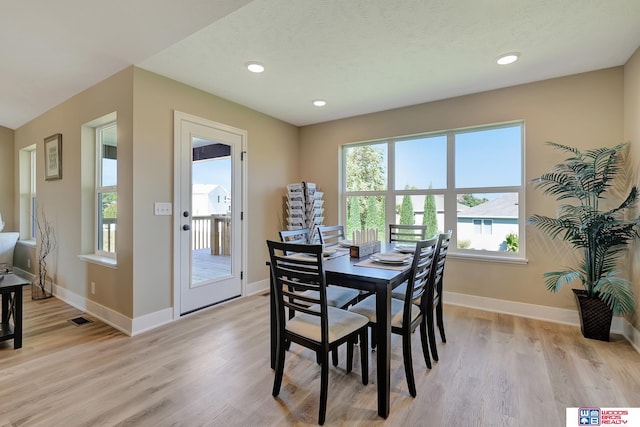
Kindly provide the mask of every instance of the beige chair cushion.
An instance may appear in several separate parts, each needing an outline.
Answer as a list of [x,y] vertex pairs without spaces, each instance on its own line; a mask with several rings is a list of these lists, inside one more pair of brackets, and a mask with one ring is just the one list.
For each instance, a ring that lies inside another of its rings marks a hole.
[[[366,316],[372,323],[376,323],[376,296],[371,296],[366,298],[362,301],[349,308],[350,311]],[[404,301],[399,299],[391,298],[391,326],[399,328],[402,327]],[[411,311],[411,319],[412,321],[418,317],[420,313],[420,310],[418,306],[412,304]]]
[[[367,325],[369,320],[364,316],[334,307],[327,307],[329,332],[329,343],[333,342]],[[308,338],[317,342],[321,342],[321,336],[320,317],[302,313],[296,312],[295,317],[287,322],[286,329],[290,332]],[[319,306],[315,305],[310,308],[319,310]]]

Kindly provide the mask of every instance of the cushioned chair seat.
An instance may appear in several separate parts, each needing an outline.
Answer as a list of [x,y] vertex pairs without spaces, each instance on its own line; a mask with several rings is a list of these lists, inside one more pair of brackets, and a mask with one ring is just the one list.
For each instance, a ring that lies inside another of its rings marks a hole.
[[[354,313],[334,307],[327,307],[328,321],[328,337],[330,343],[338,340],[353,332],[354,329],[362,328],[368,324],[369,319],[359,314]],[[321,342],[321,336],[320,317],[309,315],[305,313],[296,313],[295,317],[287,322],[286,330],[290,332],[307,338],[317,342]],[[309,308],[319,310],[319,306],[315,305]]]
[[[366,298],[362,301],[350,307],[350,311],[366,316],[372,323],[376,323],[376,296],[371,296]],[[391,303],[391,326],[393,327],[402,328],[403,317],[404,301],[398,299],[392,298]],[[420,310],[418,306],[414,305],[412,307],[411,320],[413,321],[420,315]]]

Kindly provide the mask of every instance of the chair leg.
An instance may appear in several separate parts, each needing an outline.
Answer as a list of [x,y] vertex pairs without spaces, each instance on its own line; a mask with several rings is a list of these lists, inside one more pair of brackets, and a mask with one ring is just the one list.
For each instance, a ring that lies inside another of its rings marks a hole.
[[276,357],[275,372],[274,383],[272,393],[274,397],[278,396],[280,390],[283,377],[284,366],[285,358],[285,345],[282,340],[278,340],[277,346]]
[[371,348],[374,349],[375,349],[377,345],[376,329],[373,325],[371,328]]
[[[426,320],[423,316],[422,322],[420,324],[420,335],[422,346],[423,355],[426,365],[428,369],[432,369],[431,360],[429,354],[429,347],[427,335],[428,333],[426,324]],[[433,359],[436,360],[438,359]]]
[[337,366],[339,361],[338,360],[338,347],[337,347],[333,349],[331,353],[332,353],[332,360],[333,366]]
[[324,424],[326,415],[327,400],[328,382],[329,362],[327,353],[322,354],[321,371],[321,391],[320,396],[319,415],[319,419],[318,424],[323,425]]
[[361,330],[360,337],[360,350],[361,358],[362,382],[364,386],[368,384],[368,341],[367,336],[368,338],[368,332],[366,327]]
[[409,331],[403,335],[402,339],[403,341],[403,355],[405,370],[406,377],[408,385],[409,392],[412,397],[416,397],[416,390],[414,376],[413,371],[411,349],[411,332]]
[[437,323],[440,333],[441,339],[443,343],[446,343],[446,338],[444,329],[443,318],[443,310],[441,302],[439,302],[436,307],[436,311]]
[[354,340],[349,340],[347,343],[347,367],[346,372],[349,373],[352,371],[353,363],[353,354]]
[[433,313],[433,309],[428,309],[426,315],[426,320],[428,332],[429,342],[431,349],[431,353],[434,361],[439,361],[437,350],[435,334],[434,322]]

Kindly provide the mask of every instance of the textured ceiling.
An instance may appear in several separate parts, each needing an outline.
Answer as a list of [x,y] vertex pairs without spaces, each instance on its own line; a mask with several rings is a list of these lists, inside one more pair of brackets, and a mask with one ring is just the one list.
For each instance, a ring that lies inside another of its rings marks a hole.
[[[174,79],[297,125],[304,125],[624,64],[640,44],[640,0],[278,0],[228,1],[194,0],[111,0],[107,2],[95,0],[35,0],[4,5],[0,21],[0,38],[16,42],[0,44],[0,124],[14,129],[89,86],[132,64]],[[494,64],[499,53],[521,51],[521,60],[506,67]],[[253,59],[268,67],[261,75],[250,74],[243,66]],[[328,104],[320,109],[311,105],[312,99],[323,98]],[[117,22],[113,26],[105,25],[105,31],[96,31],[102,22]]]

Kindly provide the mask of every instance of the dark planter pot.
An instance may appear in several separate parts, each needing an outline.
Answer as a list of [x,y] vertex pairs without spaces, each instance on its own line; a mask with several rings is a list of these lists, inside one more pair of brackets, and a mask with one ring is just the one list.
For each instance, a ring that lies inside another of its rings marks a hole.
[[607,304],[597,297],[589,297],[585,290],[577,289],[573,289],[574,294],[578,305],[578,309],[580,316],[582,334],[586,338],[594,339],[604,341],[609,341],[609,337],[613,313]]

